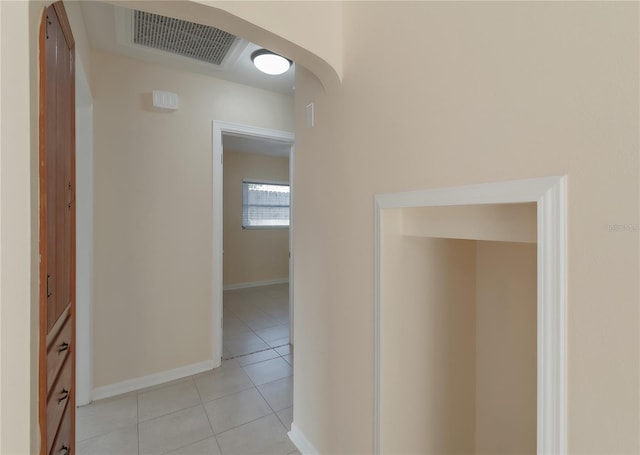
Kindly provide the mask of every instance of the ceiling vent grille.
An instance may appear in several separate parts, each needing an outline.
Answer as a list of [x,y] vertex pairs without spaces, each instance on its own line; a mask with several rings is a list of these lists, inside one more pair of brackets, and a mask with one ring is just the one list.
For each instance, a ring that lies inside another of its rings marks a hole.
[[133,35],[134,43],[210,63],[220,66],[236,40],[235,36],[214,27],[136,10],[134,14]]

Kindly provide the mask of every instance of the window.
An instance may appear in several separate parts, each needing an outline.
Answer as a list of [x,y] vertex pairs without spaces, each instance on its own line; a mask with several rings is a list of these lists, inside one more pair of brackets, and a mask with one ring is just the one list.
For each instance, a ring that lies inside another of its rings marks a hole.
[[282,183],[251,181],[244,180],[243,183],[243,200],[242,223],[243,229],[278,228],[285,228],[289,226],[290,204],[290,188],[288,184]]

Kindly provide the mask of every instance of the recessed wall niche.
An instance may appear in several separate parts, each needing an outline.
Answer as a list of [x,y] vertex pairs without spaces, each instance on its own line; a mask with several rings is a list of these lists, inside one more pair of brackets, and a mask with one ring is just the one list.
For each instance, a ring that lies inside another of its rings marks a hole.
[[518,203],[387,209],[381,211],[379,223],[379,298],[381,303],[379,317],[379,454],[419,453],[428,454],[536,454],[537,356],[537,247],[536,243],[537,203]]

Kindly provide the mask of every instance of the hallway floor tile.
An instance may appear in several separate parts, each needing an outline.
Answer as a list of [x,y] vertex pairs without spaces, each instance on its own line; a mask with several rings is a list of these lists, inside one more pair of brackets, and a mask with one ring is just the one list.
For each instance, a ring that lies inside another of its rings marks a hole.
[[[225,334],[225,339],[237,341],[245,333],[257,338],[265,345],[259,351],[233,355],[214,370],[120,396],[99,401],[77,409],[77,455],[140,455],[145,454],[220,455],[287,455],[299,453],[287,436],[293,418],[293,370],[291,364],[292,353],[287,342],[275,348],[266,346],[288,332],[288,319],[283,321],[284,314],[288,315],[288,286],[265,286],[260,300],[260,288],[234,291],[229,300],[225,291],[225,326],[230,333]],[[225,347],[226,353],[234,352],[237,346]]]

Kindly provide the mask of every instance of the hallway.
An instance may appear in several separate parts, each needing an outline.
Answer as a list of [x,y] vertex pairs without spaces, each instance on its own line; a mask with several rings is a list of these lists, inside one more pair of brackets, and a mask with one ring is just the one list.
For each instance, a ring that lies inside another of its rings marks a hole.
[[77,451],[78,455],[103,454],[118,455],[141,454],[243,454],[263,454],[286,455],[299,453],[286,435],[292,423],[293,387],[292,353],[288,344],[288,285],[276,285],[225,292],[224,315],[224,350],[226,359],[218,369],[139,391],[95,402],[88,406],[77,408]]

